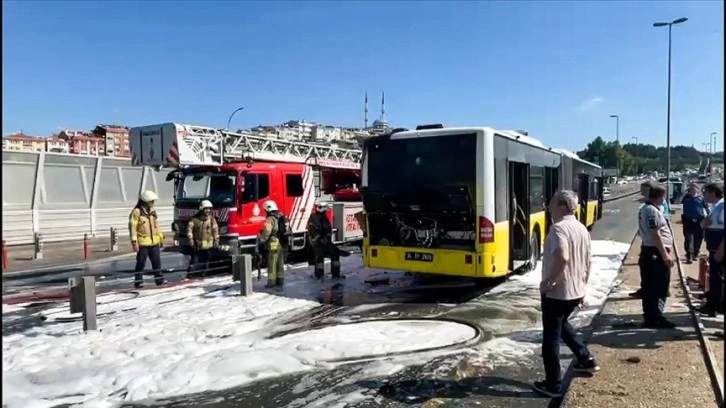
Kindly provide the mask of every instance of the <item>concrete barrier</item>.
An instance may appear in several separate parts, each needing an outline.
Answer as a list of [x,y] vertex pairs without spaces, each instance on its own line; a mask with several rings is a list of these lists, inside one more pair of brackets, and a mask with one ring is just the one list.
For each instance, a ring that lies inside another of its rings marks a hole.
[[148,189],[156,192],[160,196],[156,207],[164,230],[171,230],[173,211],[173,182],[166,182],[167,169],[157,172],[149,168],[132,167],[129,159],[74,155],[60,153],[3,151],[2,222],[2,235],[8,245],[33,244],[36,233],[41,233],[45,242],[53,242],[82,239],[85,233],[92,237],[108,234],[109,228],[115,228],[121,236],[128,236],[128,216],[141,191]]

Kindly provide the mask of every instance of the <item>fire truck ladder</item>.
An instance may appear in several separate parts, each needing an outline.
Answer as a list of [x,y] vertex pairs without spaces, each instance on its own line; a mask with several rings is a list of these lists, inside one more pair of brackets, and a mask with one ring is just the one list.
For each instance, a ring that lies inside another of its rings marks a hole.
[[181,141],[192,150],[200,162],[214,161],[220,164],[226,161],[251,159],[271,161],[316,164],[320,162],[340,163],[342,165],[358,165],[362,152],[357,149],[349,149],[281,139],[274,139],[252,134],[224,131],[209,127],[189,125],[176,125],[184,130],[180,130]]

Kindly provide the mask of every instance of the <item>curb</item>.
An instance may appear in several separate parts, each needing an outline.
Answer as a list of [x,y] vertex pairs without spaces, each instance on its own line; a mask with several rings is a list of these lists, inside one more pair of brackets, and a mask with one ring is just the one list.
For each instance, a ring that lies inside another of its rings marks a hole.
[[[98,265],[105,263],[112,262],[134,257],[136,254],[132,252],[131,253],[121,254],[101,259],[80,263],[56,265],[10,272],[2,272],[3,279],[7,278],[14,279],[21,279],[24,277],[42,276],[59,269],[70,270],[82,270],[89,266]],[[166,254],[179,254],[185,256],[179,252],[169,251],[166,252],[162,251],[161,255],[162,259]]]
[[69,264],[63,264],[23,270],[10,272],[3,272],[2,277],[16,277],[26,275],[43,275],[43,272],[51,271],[58,268],[71,269],[82,269],[87,266],[110,262],[133,256],[136,253],[127,253],[96,260],[81,263]]
[[[605,300],[598,311],[593,317],[588,326],[580,329],[585,344],[588,344],[595,330],[594,324],[596,320],[601,314],[607,304],[610,300],[611,295],[613,291],[619,284],[617,276],[622,274],[624,266],[624,262],[633,246],[638,236],[637,230],[629,244],[628,251],[625,255],[622,261],[616,277],[613,281],[606,296]],[[548,405],[548,408],[558,408],[567,407],[567,403],[566,403],[570,385],[576,374],[573,368],[574,360],[573,358],[563,375],[562,387],[565,391],[563,395],[560,397],[552,399]]]
[[724,406],[724,384],[716,363],[717,360],[713,352],[710,342],[705,333],[705,328],[698,312],[694,311],[693,297],[684,274],[678,249],[675,238],[673,247],[676,258],[679,278],[681,287],[684,292],[689,310],[694,324],[706,365],[717,401],[718,406]]

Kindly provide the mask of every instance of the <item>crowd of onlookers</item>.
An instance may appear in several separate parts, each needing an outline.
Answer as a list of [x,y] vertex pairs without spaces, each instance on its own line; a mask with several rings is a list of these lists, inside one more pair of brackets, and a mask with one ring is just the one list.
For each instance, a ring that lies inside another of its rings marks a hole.
[[[539,393],[554,398],[563,396],[562,379],[559,355],[560,339],[569,347],[574,356],[573,371],[595,373],[601,369],[582,340],[577,338],[575,329],[567,321],[576,308],[586,306],[585,296],[591,263],[590,235],[586,228],[574,215],[579,202],[574,191],[558,191],[547,206],[553,222],[545,240],[542,264],[542,279],[540,285],[543,329],[542,354],[545,370],[545,380],[534,382],[533,387]],[[655,184],[647,191],[645,203],[640,207],[638,217],[638,230],[642,242],[638,262],[642,287],[630,295],[642,300],[643,326],[652,329],[671,329],[676,326],[664,316],[664,311],[670,292],[671,272],[676,263],[673,234],[669,219],[670,209],[666,189]],[[681,201],[685,252],[684,261],[689,263],[701,258],[701,243],[705,240],[710,271],[709,287],[704,304],[696,311],[709,316],[723,315],[724,269],[724,218],[723,185],[710,182],[702,190],[691,184]]]

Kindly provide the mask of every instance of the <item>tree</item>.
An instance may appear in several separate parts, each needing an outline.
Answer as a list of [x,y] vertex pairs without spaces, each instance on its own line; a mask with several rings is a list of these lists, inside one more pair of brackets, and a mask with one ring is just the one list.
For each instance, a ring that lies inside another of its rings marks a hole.
[[[584,150],[577,152],[578,156],[584,159],[598,164],[605,168],[616,168],[619,157],[621,175],[632,175],[637,173],[657,171],[666,172],[665,163],[666,165],[667,150],[663,147],[658,147],[647,144],[638,144],[628,143],[621,146],[617,141],[606,142],[599,136],[589,142]],[[671,146],[671,164],[674,171],[682,171],[690,167],[697,167],[709,154],[700,152],[693,147],[683,146]],[[723,161],[723,152],[712,155],[712,161],[718,163]]]

